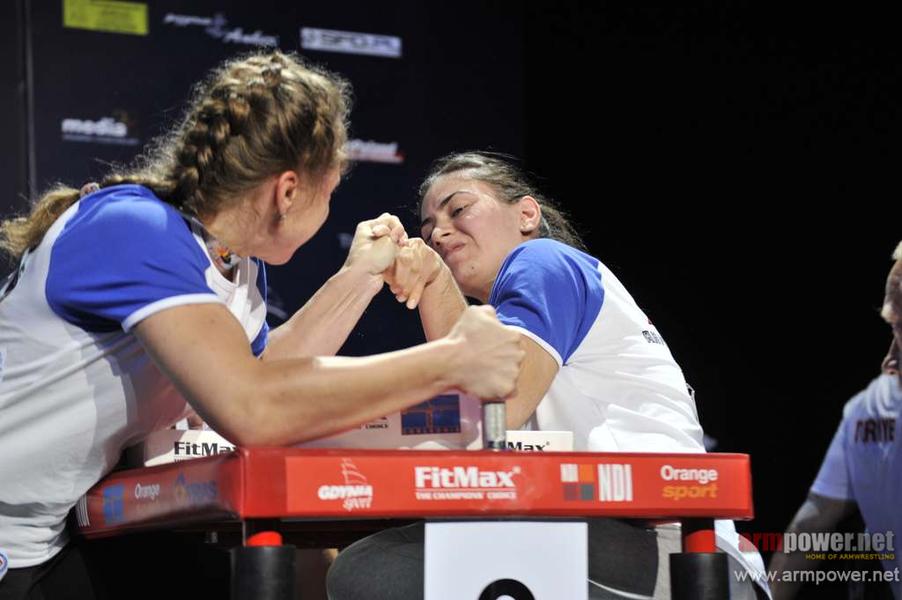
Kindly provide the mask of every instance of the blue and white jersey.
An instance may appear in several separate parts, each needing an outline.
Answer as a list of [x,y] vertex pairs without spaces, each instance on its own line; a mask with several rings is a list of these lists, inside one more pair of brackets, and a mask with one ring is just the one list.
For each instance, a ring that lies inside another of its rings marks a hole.
[[520,244],[506,258],[495,281],[489,300],[503,323],[515,327],[546,350],[561,368],[526,428],[545,430],[573,431],[575,451],[649,452],[703,452],[704,448],[696,409],[683,375],[664,340],[620,282],[599,260],[560,242],[542,238]]
[[103,189],[76,202],[55,221],[42,240],[23,260],[17,285],[0,302],[0,545],[7,553],[11,568],[21,568],[44,563],[65,545],[64,521],[79,497],[115,465],[122,450],[153,431],[167,427],[185,415],[186,402],[158,369],[130,330],[143,319],[167,308],[195,303],[224,303],[241,323],[256,354],[261,354],[267,340],[265,275],[262,263],[244,258],[232,282],[223,277],[210,260],[202,237],[179,212],[139,185],[121,185]]
[[[899,549],[902,532],[902,512],[899,507],[902,500],[902,413],[902,391],[896,376],[886,374],[874,378],[866,389],[856,395],[846,403],[841,421],[811,489],[813,493],[829,498],[853,501],[857,504],[869,533],[893,532],[896,560],[883,562],[887,569],[902,568],[902,554]],[[902,589],[899,582],[893,582],[896,598],[902,598]]]
[[[505,259],[493,286],[489,301],[502,323],[515,328],[545,349],[559,365],[558,372],[525,429],[573,431],[575,451],[705,453],[701,426],[683,374],[658,331],[617,278],[598,259],[560,242],[542,238],[520,244]],[[764,564],[757,551],[742,552],[733,521],[719,519],[716,523],[716,545],[736,559],[749,573],[764,574]],[[760,583],[763,592],[770,596],[766,583]]]

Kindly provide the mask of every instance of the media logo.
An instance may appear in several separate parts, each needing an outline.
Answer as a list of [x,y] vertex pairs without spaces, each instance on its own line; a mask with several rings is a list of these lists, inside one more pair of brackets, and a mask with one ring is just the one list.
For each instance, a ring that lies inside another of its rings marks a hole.
[[69,118],[64,118],[61,122],[61,134],[64,141],[87,143],[97,143],[115,145],[133,146],[139,143],[138,138],[129,136],[128,125],[120,118],[105,116],[97,120]]

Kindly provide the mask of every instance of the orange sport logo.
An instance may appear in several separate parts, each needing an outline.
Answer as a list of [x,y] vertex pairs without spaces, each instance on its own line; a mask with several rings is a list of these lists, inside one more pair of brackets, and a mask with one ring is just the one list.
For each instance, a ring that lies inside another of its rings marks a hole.
[[717,499],[718,487],[717,481],[719,476],[718,470],[712,468],[706,469],[688,469],[676,468],[670,465],[663,465],[660,470],[660,475],[663,480],[669,482],[680,482],[682,483],[665,485],[662,490],[662,497],[676,501],[687,499]]

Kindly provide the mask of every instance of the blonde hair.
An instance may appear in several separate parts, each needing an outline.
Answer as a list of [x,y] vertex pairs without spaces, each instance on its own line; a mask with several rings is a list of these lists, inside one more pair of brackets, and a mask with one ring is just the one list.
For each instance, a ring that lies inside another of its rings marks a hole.
[[[344,166],[350,101],[350,85],[340,77],[305,62],[299,56],[276,51],[247,55],[227,61],[212,71],[206,79],[195,87],[192,99],[180,124],[169,133],[154,141],[145,154],[139,157],[131,168],[111,173],[100,182],[100,187],[129,183],[142,185],[152,190],[160,199],[196,216],[214,215],[225,203],[233,202],[268,177],[281,172],[300,168],[303,173],[319,179],[330,167]],[[27,249],[38,244],[54,221],[80,197],[79,190],[58,184],[40,197],[28,215],[10,219],[0,224],[0,247],[17,261]]]

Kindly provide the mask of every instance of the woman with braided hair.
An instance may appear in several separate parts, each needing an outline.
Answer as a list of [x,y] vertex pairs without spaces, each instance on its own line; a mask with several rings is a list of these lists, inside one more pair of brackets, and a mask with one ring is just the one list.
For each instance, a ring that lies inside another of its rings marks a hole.
[[497,323],[492,310],[471,310],[441,339],[405,350],[363,358],[333,357],[383,282],[382,274],[405,237],[398,218],[387,215],[359,224],[344,266],[285,325],[270,331],[265,321],[265,263],[284,264],[323,224],[344,164],[349,88],[344,81],[285,53],[271,52],[227,61],[200,84],[181,124],[161,140],[129,171],[112,174],[84,191],[59,186],[39,200],[29,215],[2,224],[2,246],[20,264],[0,299],[0,545],[8,556],[10,569],[0,584],[0,598],[88,598],[90,585],[78,549],[66,544],[65,517],[81,495],[115,465],[123,448],[180,419],[189,405],[219,433],[240,445],[283,445],[331,434],[406,407],[454,387],[484,398],[504,397],[512,391],[521,355],[516,334]]

